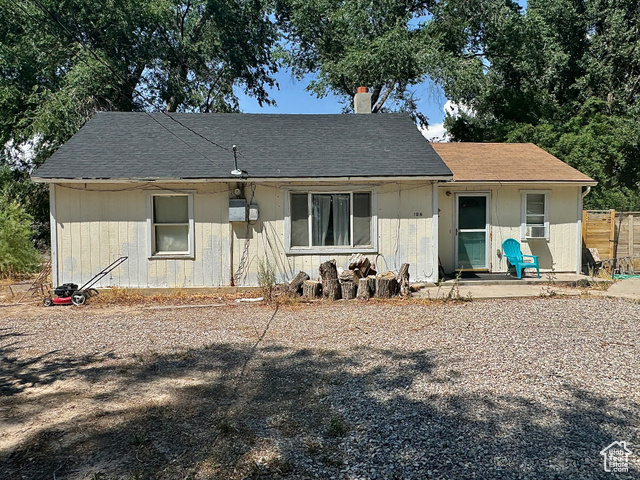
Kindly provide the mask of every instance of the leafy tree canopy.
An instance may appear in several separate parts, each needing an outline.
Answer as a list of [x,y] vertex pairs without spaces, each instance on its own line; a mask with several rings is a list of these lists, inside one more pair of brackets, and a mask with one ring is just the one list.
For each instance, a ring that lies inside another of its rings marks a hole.
[[423,81],[431,50],[429,37],[424,35],[426,16],[434,0],[410,0],[403,2],[392,0],[276,0],[277,17],[285,36],[286,44],[281,53],[287,65],[300,77],[313,72],[317,77],[309,84],[309,90],[321,97],[331,92],[344,98],[345,111],[350,111],[352,98],[359,86],[366,86],[370,88],[374,113],[400,109],[406,111],[423,124],[427,123],[426,117],[417,109],[416,100],[409,87]]
[[585,204],[594,208],[640,208],[640,149],[640,4],[634,0],[529,0],[526,12],[511,0],[451,0],[437,2],[429,34],[440,38],[439,65],[432,75],[443,87],[449,98],[468,107],[471,112],[447,118],[444,123],[455,141],[532,141],[600,182]]
[[29,184],[28,172],[47,158],[68,139],[98,110],[132,111],[139,110],[218,112],[238,111],[238,103],[233,88],[238,85],[264,105],[272,103],[266,90],[276,84],[271,75],[277,68],[270,52],[279,35],[263,0],[111,0],[100,2],[81,0],[0,0],[0,97],[0,164],[12,167],[0,171],[0,193],[9,201],[20,201],[35,220],[35,239],[42,237],[48,225],[47,188]]
[[266,88],[275,84],[270,73],[276,68],[270,51],[277,37],[277,29],[269,18],[266,4],[258,0],[110,0],[106,2],[88,2],[84,0],[0,0],[0,16],[4,19],[0,28],[0,146],[12,141],[14,146],[36,140],[37,164],[74,133],[97,110],[235,111],[239,107],[232,86],[241,85],[261,103],[270,103]]

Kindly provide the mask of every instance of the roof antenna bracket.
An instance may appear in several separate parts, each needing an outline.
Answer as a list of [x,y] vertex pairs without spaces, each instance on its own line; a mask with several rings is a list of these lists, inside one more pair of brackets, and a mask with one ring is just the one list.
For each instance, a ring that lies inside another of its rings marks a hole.
[[242,171],[238,169],[237,160],[237,146],[233,144],[232,148],[234,157],[234,169],[230,173],[235,176],[240,176],[242,175]]

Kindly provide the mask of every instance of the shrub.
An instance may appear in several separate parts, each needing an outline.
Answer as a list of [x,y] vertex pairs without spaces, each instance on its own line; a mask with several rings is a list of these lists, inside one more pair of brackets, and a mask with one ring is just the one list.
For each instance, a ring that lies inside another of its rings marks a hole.
[[259,260],[258,269],[258,282],[265,302],[271,302],[273,298],[273,293],[276,279],[275,274],[268,261],[264,262]]
[[16,274],[33,272],[37,270],[39,256],[31,240],[31,231],[32,219],[19,204],[12,202],[0,197],[0,277],[8,277]]

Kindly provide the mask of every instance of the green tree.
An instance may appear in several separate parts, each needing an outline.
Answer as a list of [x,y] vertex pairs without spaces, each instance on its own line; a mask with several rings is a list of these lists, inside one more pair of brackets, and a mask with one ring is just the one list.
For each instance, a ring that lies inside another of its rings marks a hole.
[[7,203],[16,203],[22,206],[33,218],[32,227],[32,238],[39,248],[43,248],[49,242],[49,205],[48,186],[44,184],[37,184],[29,180],[29,176],[27,171],[18,169],[14,169],[7,166],[0,166],[0,201]]
[[640,7],[637,1],[587,0],[529,0],[526,12],[513,2],[494,0],[451,0],[437,3],[430,33],[440,38],[439,69],[431,75],[443,86],[449,98],[468,107],[469,113],[446,118],[445,125],[455,141],[532,141],[600,182],[587,199],[587,206],[599,208],[640,208],[639,125],[640,101]]
[[543,123],[537,125],[521,124],[509,132],[505,140],[509,142],[533,142],[598,181],[598,186],[585,200],[585,208],[613,208],[625,211],[637,209],[640,205],[640,126],[636,120],[622,116],[610,114],[608,103],[591,98],[581,109],[578,114],[562,125]]
[[270,74],[276,67],[270,52],[277,38],[277,30],[269,18],[266,3],[256,0],[115,0],[107,2],[36,0],[0,0],[0,15],[9,20],[0,26],[0,138],[3,145],[11,140],[20,143],[37,137],[46,157],[80,127],[95,110],[236,111],[238,103],[232,88],[237,85],[263,103],[270,103],[266,88],[275,84]]
[[310,82],[308,89],[320,98],[331,92],[343,98],[346,112],[352,110],[351,101],[359,86],[368,86],[372,95],[372,109],[374,113],[392,110],[404,110],[424,124],[428,123],[426,117],[418,111],[411,86],[423,81],[430,50],[426,44],[429,40],[424,34],[426,16],[432,0],[410,0],[404,3],[391,0],[276,0],[276,13],[286,41],[282,54],[285,62],[299,78],[307,74],[315,74],[315,79]]
[[21,206],[14,202],[8,202],[0,196],[0,277],[5,277],[17,274],[35,271],[37,267],[39,256],[31,241],[31,218],[24,210]]
[[[107,2],[88,2],[84,0],[0,0],[0,96],[0,165],[7,165],[20,172],[3,178],[3,182],[26,182],[28,172],[41,163],[66,141],[98,110],[133,111],[174,111],[220,112],[237,111],[239,105],[233,87],[242,88],[262,104],[272,102],[267,93],[268,87],[276,85],[271,75],[277,67],[270,53],[279,35],[269,16],[268,2],[260,0],[111,0]],[[46,202],[46,188],[12,187],[9,189],[29,191],[39,200],[24,204],[39,225],[44,225],[48,218],[39,208]],[[16,155],[14,151],[30,144],[31,155]]]

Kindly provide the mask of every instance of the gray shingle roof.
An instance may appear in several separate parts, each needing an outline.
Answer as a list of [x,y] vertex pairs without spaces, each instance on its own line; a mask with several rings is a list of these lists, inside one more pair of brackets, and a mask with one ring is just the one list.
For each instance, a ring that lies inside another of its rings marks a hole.
[[451,171],[420,133],[409,117],[403,114],[331,115],[233,114],[172,114],[175,119],[226,149],[218,148],[161,113],[104,112],[97,114],[32,175],[37,179],[232,179],[233,159],[232,144],[238,147],[238,166],[250,178],[388,177],[451,176]]

